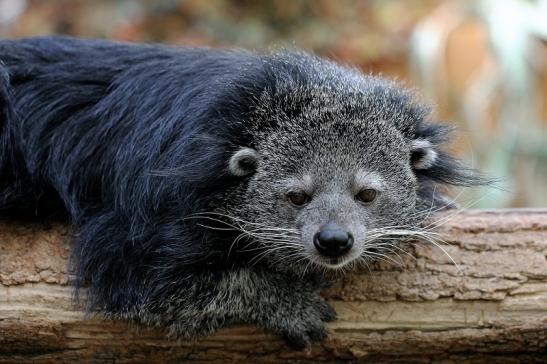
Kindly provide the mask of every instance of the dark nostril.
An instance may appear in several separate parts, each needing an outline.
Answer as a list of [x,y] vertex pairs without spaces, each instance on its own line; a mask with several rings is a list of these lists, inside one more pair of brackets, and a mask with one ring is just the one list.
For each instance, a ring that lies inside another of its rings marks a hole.
[[351,234],[335,224],[327,224],[322,230],[315,234],[314,239],[314,244],[316,248],[320,253],[333,258],[342,256],[350,250],[353,244],[353,237]]

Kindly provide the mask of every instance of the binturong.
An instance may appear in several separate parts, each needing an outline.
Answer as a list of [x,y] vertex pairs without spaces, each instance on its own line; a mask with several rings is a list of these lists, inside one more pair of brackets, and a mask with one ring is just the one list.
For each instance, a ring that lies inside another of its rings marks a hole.
[[453,202],[441,194],[448,185],[471,186],[486,182],[443,150],[451,128],[431,121],[428,110],[412,93],[387,80],[299,51],[254,53],[243,50],[222,50],[121,43],[60,37],[0,40],[0,214],[5,218],[37,218],[66,215],[72,226],[74,242],[71,261],[76,292],[87,289],[79,299],[90,311],[164,328],[172,337],[198,337],[230,324],[250,323],[280,335],[298,349],[326,337],[325,322],[335,320],[335,311],[318,295],[331,274],[369,263],[424,231],[419,225],[431,211],[453,206]]

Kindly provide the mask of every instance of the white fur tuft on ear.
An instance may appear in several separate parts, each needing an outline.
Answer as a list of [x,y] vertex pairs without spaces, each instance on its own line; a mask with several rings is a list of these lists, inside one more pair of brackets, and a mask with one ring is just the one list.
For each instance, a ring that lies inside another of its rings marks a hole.
[[252,173],[256,170],[256,166],[258,159],[258,154],[255,149],[249,148],[242,148],[233,154],[229,161],[229,170],[233,175],[238,176],[244,176],[248,175]]
[[416,139],[412,141],[411,148],[411,163],[413,168],[420,170],[431,168],[435,162],[437,158],[437,153],[432,144],[428,140],[422,139]]

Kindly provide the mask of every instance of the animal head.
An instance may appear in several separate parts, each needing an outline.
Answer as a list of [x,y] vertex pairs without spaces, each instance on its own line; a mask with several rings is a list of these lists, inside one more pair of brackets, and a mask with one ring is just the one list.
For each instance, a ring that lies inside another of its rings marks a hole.
[[284,57],[280,66],[275,57],[270,66],[276,81],[254,98],[255,107],[246,120],[251,137],[248,145],[234,146],[226,168],[240,183],[235,199],[239,201],[238,206],[224,211],[243,234],[265,251],[260,258],[285,267],[299,268],[310,265],[322,268],[338,269],[368,258],[380,256],[393,247],[395,241],[417,235],[419,223],[433,210],[449,207],[453,203],[440,193],[443,185],[474,185],[483,181],[441,149],[448,136],[451,128],[428,121],[428,109],[416,101],[412,93],[404,90],[394,83],[377,77],[360,75],[357,71],[312,57],[297,54]]

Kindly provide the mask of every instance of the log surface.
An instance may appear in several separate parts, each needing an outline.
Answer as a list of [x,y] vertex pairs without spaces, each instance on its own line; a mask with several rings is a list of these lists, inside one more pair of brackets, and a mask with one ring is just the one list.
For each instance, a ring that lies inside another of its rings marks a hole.
[[495,211],[470,211],[434,216],[446,222],[437,230],[448,244],[441,247],[455,259],[457,267],[439,247],[423,242],[409,243],[409,254],[393,255],[394,262],[379,262],[372,271],[347,275],[323,294],[338,311],[339,320],[329,325],[330,334],[327,340],[304,351],[291,351],[276,337],[252,327],[236,327],[224,329],[213,335],[196,341],[170,341],[161,330],[140,327],[124,322],[84,316],[72,303],[67,264],[70,246],[69,229],[60,225],[0,224],[0,363],[140,363],[189,362],[211,363],[240,362],[327,362],[438,363],[547,362],[547,210],[499,210]]

